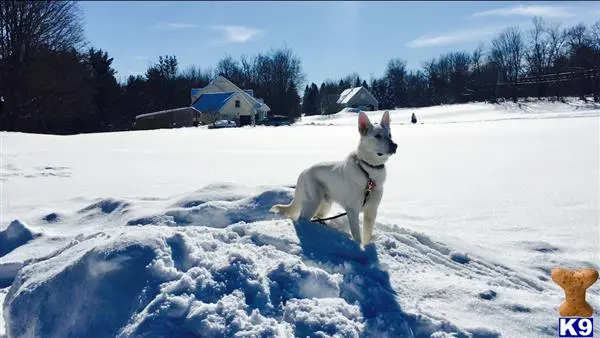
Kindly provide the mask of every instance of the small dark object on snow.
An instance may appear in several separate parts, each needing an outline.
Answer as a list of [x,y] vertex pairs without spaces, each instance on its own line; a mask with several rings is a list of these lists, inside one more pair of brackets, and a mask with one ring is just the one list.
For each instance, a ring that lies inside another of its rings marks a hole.
[[417,119],[415,114],[413,113],[412,112],[411,121],[414,125],[415,124],[417,123]]
[[487,291],[479,293],[479,297],[486,300],[492,300],[496,298],[497,297],[497,293],[495,291],[491,290],[487,290]]

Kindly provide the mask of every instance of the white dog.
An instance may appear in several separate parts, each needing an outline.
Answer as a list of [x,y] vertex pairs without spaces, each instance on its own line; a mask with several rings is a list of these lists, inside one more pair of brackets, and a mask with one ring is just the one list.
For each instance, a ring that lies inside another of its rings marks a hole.
[[[365,245],[370,243],[379,204],[383,194],[383,188],[386,178],[386,171],[385,164],[391,155],[396,153],[397,145],[392,140],[389,114],[386,110],[379,124],[372,125],[368,117],[364,112],[360,112],[358,119],[358,127],[360,135],[360,140],[357,149],[349,154],[343,161],[318,163],[302,171],[298,178],[293,201],[287,205],[275,205],[271,208],[272,212],[281,213],[294,220],[310,220],[324,218],[330,210],[332,202],[336,202],[345,209],[348,219],[352,236],[357,243]],[[361,239],[359,223],[359,215],[363,211],[363,234]]]

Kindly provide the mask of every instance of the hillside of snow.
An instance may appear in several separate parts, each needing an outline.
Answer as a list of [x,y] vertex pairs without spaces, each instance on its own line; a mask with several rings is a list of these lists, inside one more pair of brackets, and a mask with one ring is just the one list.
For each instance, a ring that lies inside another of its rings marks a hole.
[[[298,173],[315,162],[341,159],[359,143],[355,113],[305,117],[294,126],[217,129],[194,128],[64,136],[0,133],[0,305],[0,337],[139,337],[143,336],[210,337],[556,337],[558,308],[565,294],[548,276],[554,266],[600,268],[599,169],[600,106],[571,101],[566,104],[534,101],[496,105],[482,103],[391,111],[392,135],[400,148],[387,164],[388,177],[374,232],[374,243],[361,249],[349,237],[345,217],[331,222],[330,227],[311,223],[293,223],[267,211],[273,204],[289,202]],[[588,301],[600,314],[600,282],[588,289]],[[368,112],[372,120],[378,122],[382,112]],[[413,111],[420,123],[409,124]]]
[[[567,98],[564,103],[545,100],[535,100],[531,99],[521,100],[516,103],[510,102],[494,105],[487,103],[476,103],[445,105],[421,108],[405,108],[394,110],[393,115],[397,125],[410,124],[412,113],[416,115],[419,123],[437,124],[442,123],[475,122],[485,122],[517,119],[556,118],[568,117],[566,118],[596,116],[600,105],[591,101],[587,103],[571,98]],[[336,114],[330,115],[304,117],[298,124],[303,125],[356,125],[356,113],[349,112],[343,110]],[[380,116],[382,112],[366,112],[370,116]]]

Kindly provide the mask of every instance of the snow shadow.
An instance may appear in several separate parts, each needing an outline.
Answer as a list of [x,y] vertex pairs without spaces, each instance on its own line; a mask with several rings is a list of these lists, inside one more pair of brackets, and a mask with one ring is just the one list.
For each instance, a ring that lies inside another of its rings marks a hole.
[[406,316],[399,305],[396,292],[391,285],[389,274],[380,267],[375,244],[368,244],[364,250],[354,241],[347,234],[322,224],[306,221],[298,221],[294,225],[304,255],[308,258],[326,264],[334,264],[343,269],[343,281],[340,286],[340,296],[350,304],[357,303],[365,320],[364,337],[414,337],[413,332],[406,320]]
[[391,284],[389,273],[380,264],[376,245],[372,243],[362,248],[346,233],[330,226],[318,223],[306,221],[297,221],[294,225],[304,256],[329,267],[333,271],[341,272],[344,280],[339,284],[340,290],[339,296],[349,304],[357,304],[364,319],[364,326],[361,337],[403,337],[426,338],[450,335],[456,338],[493,338],[500,337],[498,333],[479,328],[466,331],[447,321],[436,320],[420,315],[405,313],[398,302],[398,294]]
[[26,225],[17,220],[11,222],[8,227],[4,230],[0,232],[0,257],[4,256],[20,246],[21,246],[39,236],[39,235],[32,233],[32,231],[28,229]]

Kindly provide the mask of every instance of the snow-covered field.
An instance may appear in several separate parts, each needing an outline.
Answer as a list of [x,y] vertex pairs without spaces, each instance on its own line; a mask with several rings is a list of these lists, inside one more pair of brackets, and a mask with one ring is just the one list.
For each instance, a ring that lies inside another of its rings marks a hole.
[[[290,201],[298,172],[317,161],[341,159],[357,145],[356,114],[342,113],[329,117],[306,117],[296,126],[210,130],[202,128],[65,136],[1,133],[0,304],[0,336],[21,337],[193,337],[555,337],[562,290],[549,279],[549,270],[556,266],[600,268],[599,175],[600,107],[591,104],[531,102],[520,104],[471,104],[391,111],[392,132],[400,150],[388,163],[388,179],[374,234],[375,245],[361,250],[342,232],[314,224],[293,224],[267,211],[272,204]],[[600,281],[588,290],[588,300],[600,314]],[[415,112],[420,124],[409,124],[411,113]],[[371,112],[372,119],[380,120],[381,112]]]

